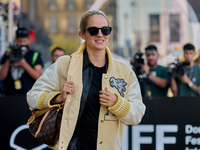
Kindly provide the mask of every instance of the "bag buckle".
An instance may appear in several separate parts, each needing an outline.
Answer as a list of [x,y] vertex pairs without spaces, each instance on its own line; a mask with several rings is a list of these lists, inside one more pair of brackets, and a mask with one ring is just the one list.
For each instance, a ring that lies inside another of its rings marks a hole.
[[32,115],[28,120],[27,125],[33,124],[35,121],[34,122],[34,117]]
[[58,113],[62,108],[63,110],[64,102],[60,104],[57,110]]

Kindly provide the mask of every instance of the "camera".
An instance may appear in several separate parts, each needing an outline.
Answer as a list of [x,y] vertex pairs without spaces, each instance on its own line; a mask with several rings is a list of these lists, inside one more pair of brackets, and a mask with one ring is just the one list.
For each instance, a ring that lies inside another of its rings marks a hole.
[[143,57],[142,59],[143,53],[140,51],[139,51],[135,54],[134,59],[135,57],[134,62],[132,65],[134,66],[134,70],[137,76],[138,75],[142,75],[143,73],[141,70],[142,66],[143,66],[145,61],[144,61]]
[[11,63],[14,63],[21,60],[23,57],[22,51],[27,50],[28,50],[28,46],[22,46],[18,47],[14,46],[16,47],[11,47],[12,51],[11,49],[10,58]]
[[140,50],[136,53],[135,53],[134,57],[132,58],[134,58],[134,62],[131,62],[132,66],[133,65],[135,73],[138,79],[138,81],[140,85],[142,96],[147,96],[147,87],[145,79],[146,78],[146,74],[145,74],[143,70],[142,72],[142,67],[145,63],[144,59],[142,58],[143,54]]
[[182,62],[182,64],[179,60],[179,57],[183,56],[183,50],[174,50],[176,51],[172,51],[172,55],[175,57],[178,57],[174,60],[176,60],[176,62],[170,63],[170,67],[171,65],[175,66],[173,67],[171,73],[169,73],[169,76],[176,77],[182,77],[184,75],[185,71],[184,67],[188,65],[190,65],[190,63],[188,62]]
[[180,60],[177,60],[177,63],[170,63],[176,66],[172,69],[171,76],[176,77],[182,77],[184,75],[185,71],[184,67],[188,65],[190,65],[190,63],[188,62],[184,62],[182,63],[178,61]]

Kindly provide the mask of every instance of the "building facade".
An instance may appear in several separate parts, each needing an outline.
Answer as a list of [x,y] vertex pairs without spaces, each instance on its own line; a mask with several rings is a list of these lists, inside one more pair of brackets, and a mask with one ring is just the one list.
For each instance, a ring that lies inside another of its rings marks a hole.
[[198,41],[200,40],[199,35],[200,29],[198,20],[195,13],[190,5],[187,0],[128,0],[120,1],[122,0],[117,0],[117,11],[118,33],[118,46],[123,53],[125,57],[130,57],[134,53],[140,50],[144,53],[144,48],[149,44],[155,44],[158,48],[161,57],[165,58],[161,63],[165,65],[169,63],[166,56],[169,53],[174,50],[181,50],[183,45],[188,42],[193,43],[199,50],[200,46]]
[[[62,34],[67,38],[73,39],[74,42],[79,43],[76,48],[78,48],[81,41],[79,36],[78,35],[80,18],[84,12],[90,8],[95,1],[96,0],[41,0],[22,0],[22,12],[26,13],[29,17],[30,20],[36,22],[41,27],[51,36]],[[106,1],[100,9],[101,10],[105,12],[108,16],[108,17],[111,22],[115,22],[115,13],[116,15],[115,8],[116,7],[114,4],[115,0],[110,0],[112,1]],[[109,43],[113,50],[112,38],[114,37],[112,35]],[[112,11],[107,11],[110,6],[110,10]],[[112,30],[115,32],[117,31]]]

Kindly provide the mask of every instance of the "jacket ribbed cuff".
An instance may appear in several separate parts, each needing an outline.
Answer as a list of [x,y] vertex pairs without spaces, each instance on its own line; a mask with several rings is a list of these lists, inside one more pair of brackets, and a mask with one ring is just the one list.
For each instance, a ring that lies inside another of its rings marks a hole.
[[49,92],[51,93],[46,92],[44,93],[42,93],[39,98],[37,102],[38,106],[41,110],[45,109],[49,107],[53,107],[52,106],[50,103],[53,98],[57,95],[61,93],[62,92]]
[[117,93],[118,94],[114,94],[118,97],[117,103],[113,106],[108,108],[108,110],[119,118],[123,118],[124,117],[129,113],[130,109],[130,103],[126,100],[123,98]]

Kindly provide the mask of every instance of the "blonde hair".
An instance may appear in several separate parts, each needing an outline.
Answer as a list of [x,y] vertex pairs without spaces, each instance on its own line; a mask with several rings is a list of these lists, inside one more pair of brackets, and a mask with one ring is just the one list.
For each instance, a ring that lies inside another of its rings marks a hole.
[[83,32],[84,34],[87,24],[88,18],[94,15],[103,15],[101,16],[105,17],[106,21],[107,19],[108,25],[109,27],[109,22],[108,18],[105,14],[105,13],[99,10],[89,10],[87,11],[82,15],[79,27],[81,32]]

